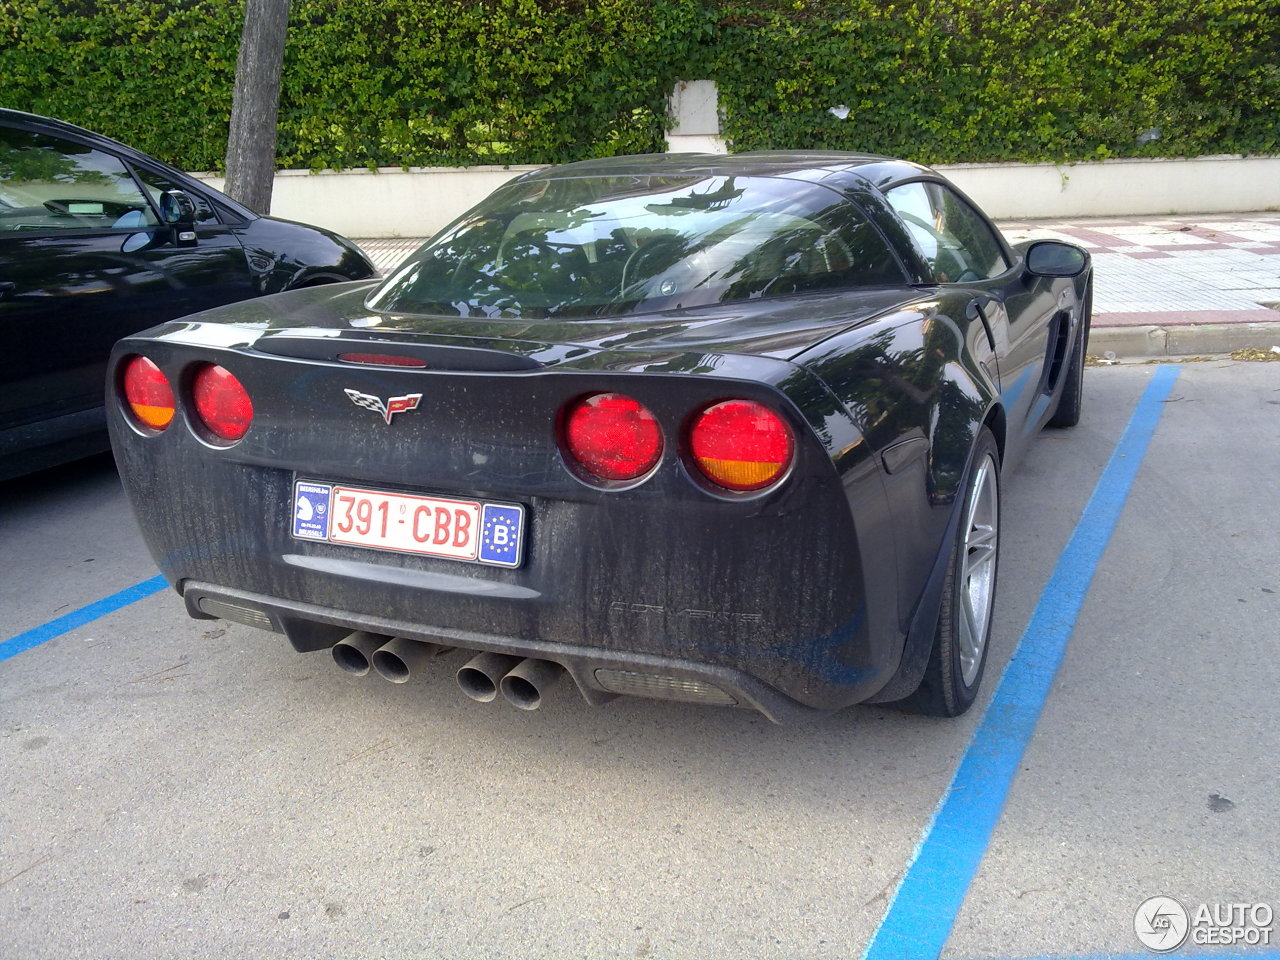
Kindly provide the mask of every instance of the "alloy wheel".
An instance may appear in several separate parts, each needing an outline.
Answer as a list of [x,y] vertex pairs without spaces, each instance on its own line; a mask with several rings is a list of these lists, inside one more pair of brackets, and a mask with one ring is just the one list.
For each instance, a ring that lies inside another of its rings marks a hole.
[[962,610],[958,620],[959,634],[958,651],[963,682],[967,686],[974,684],[980,668],[989,632],[995,589],[999,531],[998,468],[992,455],[986,452],[976,469],[967,512],[968,521],[962,560],[960,594]]

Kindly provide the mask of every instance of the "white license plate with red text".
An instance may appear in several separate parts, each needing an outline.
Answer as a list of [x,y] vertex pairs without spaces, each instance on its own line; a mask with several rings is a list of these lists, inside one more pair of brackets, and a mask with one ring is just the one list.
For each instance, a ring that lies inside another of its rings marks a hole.
[[293,536],[297,538],[512,567],[520,565],[523,549],[524,509],[521,505],[405,494],[298,479],[294,486]]

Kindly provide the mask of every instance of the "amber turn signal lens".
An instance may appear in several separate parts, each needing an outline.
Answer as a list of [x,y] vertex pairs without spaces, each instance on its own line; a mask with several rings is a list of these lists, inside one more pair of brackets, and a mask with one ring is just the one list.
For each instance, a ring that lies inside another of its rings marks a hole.
[[125,364],[121,383],[125,401],[137,422],[143,426],[156,431],[164,430],[173,419],[175,412],[174,395],[169,381],[154,362],[144,356],[132,356]]
[[234,442],[243,437],[252,422],[253,408],[249,395],[239,380],[226,369],[217,365],[205,365],[197,372],[192,383],[192,398],[198,418],[213,436],[223,441]]
[[793,433],[780,416],[761,404],[750,400],[736,399],[719,402],[696,416],[689,430],[689,446],[693,461],[704,475],[715,484],[733,491],[752,491],[765,488],[781,478],[791,463],[794,451]]
[[663,448],[661,431],[653,414],[636,400],[618,393],[600,393],[580,399],[570,406],[563,419],[563,434],[564,446],[575,461],[589,474],[604,480],[624,481],[639,478],[651,470],[658,462]]

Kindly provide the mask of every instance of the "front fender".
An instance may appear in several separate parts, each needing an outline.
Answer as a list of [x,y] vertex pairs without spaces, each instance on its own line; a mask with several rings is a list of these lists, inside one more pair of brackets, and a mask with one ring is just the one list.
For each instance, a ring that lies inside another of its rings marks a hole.
[[374,265],[351,241],[323,229],[268,217],[262,217],[238,227],[236,232],[244,250],[249,267],[261,294],[270,294],[318,283],[365,279],[378,275]]

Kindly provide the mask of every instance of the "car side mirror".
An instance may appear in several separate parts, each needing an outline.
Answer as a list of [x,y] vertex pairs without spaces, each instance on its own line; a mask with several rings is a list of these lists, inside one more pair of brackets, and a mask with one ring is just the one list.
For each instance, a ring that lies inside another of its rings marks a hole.
[[142,250],[152,245],[155,239],[150,232],[141,232],[129,235],[123,242],[121,248],[121,253],[134,253]]
[[1088,265],[1088,255],[1083,249],[1071,244],[1054,240],[1043,240],[1032,243],[1028,248],[1026,254],[1026,267],[1029,272],[1038,276],[1067,278],[1078,276]]
[[162,193],[160,199],[160,209],[162,217],[172,230],[172,241],[175,246],[195,246],[197,239],[194,227],[196,214],[195,202],[183,191],[174,189]]

